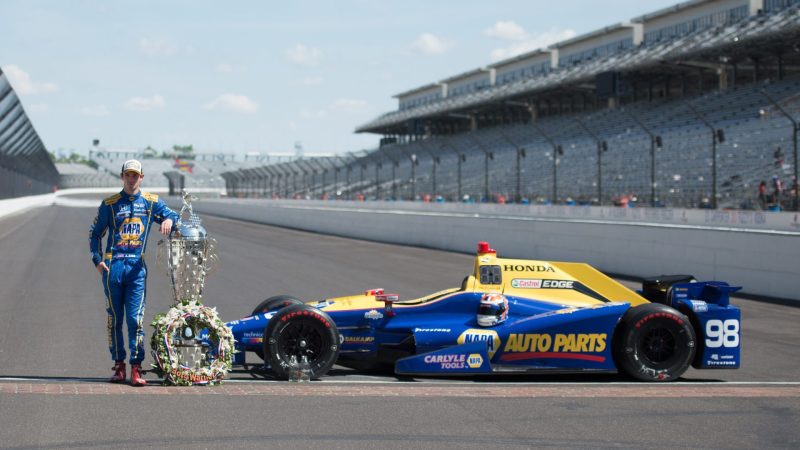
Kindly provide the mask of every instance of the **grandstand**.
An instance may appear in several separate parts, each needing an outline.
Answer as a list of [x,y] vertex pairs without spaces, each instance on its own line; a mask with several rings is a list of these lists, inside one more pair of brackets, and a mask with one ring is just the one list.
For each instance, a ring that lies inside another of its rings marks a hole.
[[[398,108],[357,128],[357,132],[380,134],[381,146],[364,154],[326,160],[271,164],[223,173],[229,195],[295,198],[350,198],[598,204],[641,204],[659,206],[757,208],[757,183],[777,176],[789,185],[796,174],[796,118],[800,109],[800,0],[691,0],[485,67],[478,68],[398,94]],[[784,194],[782,207],[798,207],[791,197]],[[330,173],[346,174],[334,180]]]
[[4,73],[0,69],[0,199],[47,193],[53,192],[56,187],[58,178],[58,172],[50,158],[43,143],[28,117],[19,99]]
[[111,176],[106,170],[97,170],[85,164],[69,163],[56,163],[55,165],[59,175],[58,187],[62,189],[71,188],[119,187],[121,184],[119,177]]

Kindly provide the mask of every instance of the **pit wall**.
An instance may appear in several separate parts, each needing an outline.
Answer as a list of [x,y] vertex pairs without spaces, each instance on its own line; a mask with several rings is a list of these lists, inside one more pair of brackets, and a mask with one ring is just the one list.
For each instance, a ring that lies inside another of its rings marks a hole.
[[800,301],[797,286],[800,281],[800,228],[797,214],[748,211],[714,211],[671,209],[474,204],[434,204],[403,202],[350,202],[235,199],[205,199],[194,204],[195,212],[327,234],[468,253],[474,252],[477,241],[487,240],[501,257],[586,262],[605,272],[638,277],[666,274],[691,274],[701,280],[721,280],[744,286],[743,293]]

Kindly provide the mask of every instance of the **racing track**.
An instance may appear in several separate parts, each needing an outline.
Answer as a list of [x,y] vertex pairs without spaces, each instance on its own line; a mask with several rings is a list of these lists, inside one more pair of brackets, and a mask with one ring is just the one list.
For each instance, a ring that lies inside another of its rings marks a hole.
[[[701,447],[718,448],[796,447],[800,441],[800,350],[797,345],[800,308],[735,299],[743,309],[743,369],[736,371],[688,371],[683,382],[666,385],[631,383],[615,375],[589,376],[510,377],[497,380],[404,380],[377,374],[360,375],[338,367],[320,382],[305,384],[253,380],[248,373],[234,373],[231,381],[218,388],[132,388],[102,382],[111,372],[106,348],[104,301],[98,277],[87,256],[87,236],[94,209],[57,205],[0,220],[0,448],[35,448],[138,447],[148,445],[250,448],[268,446],[315,448],[444,448],[525,447],[586,448]],[[283,292],[312,300],[381,286],[408,298],[456,285],[471,268],[472,256],[329,237],[206,216],[205,226],[218,241],[223,266],[208,280],[205,298],[227,321],[247,315],[259,300]],[[150,241],[147,321],[168,306],[169,286],[154,261],[156,234]]]

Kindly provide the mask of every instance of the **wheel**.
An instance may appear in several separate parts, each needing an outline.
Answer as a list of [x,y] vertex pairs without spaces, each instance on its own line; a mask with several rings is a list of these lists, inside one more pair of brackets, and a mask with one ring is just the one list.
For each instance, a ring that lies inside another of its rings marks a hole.
[[339,335],[335,324],[327,314],[315,308],[305,305],[290,305],[279,310],[266,327],[264,337],[263,353],[270,364],[277,378],[287,379],[289,363],[293,355],[298,363],[305,356],[309,364],[312,378],[317,378],[325,374],[337,360],[339,352]]
[[[270,311],[293,305],[300,305],[304,304],[302,301],[292,296],[286,295],[275,295],[264,300],[255,307],[251,315],[261,314]],[[253,351],[258,356],[266,361],[264,357],[263,348],[259,348]]]
[[255,307],[251,315],[260,314],[286,306],[303,304],[302,301],[292,296],[286,295],[276,295],[268,298],[264,300]]
[[614,358],[618,368],[631,377],[644,381],[670,381],[679,378],[688,368],[694,357],[696,349],[696,340],[694,331],[688,318],[673,308],[660,304],[652,303],[642,305],[629,309],[623,316],[614,336],[613,345]]

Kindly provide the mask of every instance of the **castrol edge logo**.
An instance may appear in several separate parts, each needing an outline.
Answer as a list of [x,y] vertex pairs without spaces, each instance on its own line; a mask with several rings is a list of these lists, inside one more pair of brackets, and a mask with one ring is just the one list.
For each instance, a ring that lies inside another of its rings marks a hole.
[[468,329],[461,334],[457,340],[458,344],[462,344],[483,341],[481,342],[486,342],[489,359],[491,359],[500,346],[500,339],[496,331],[492,330]]
[[524,279],[516,278],[511,280],[511,285],[513,288],[534,289],[573,289],[575,281],[571,280],[538,279]]

